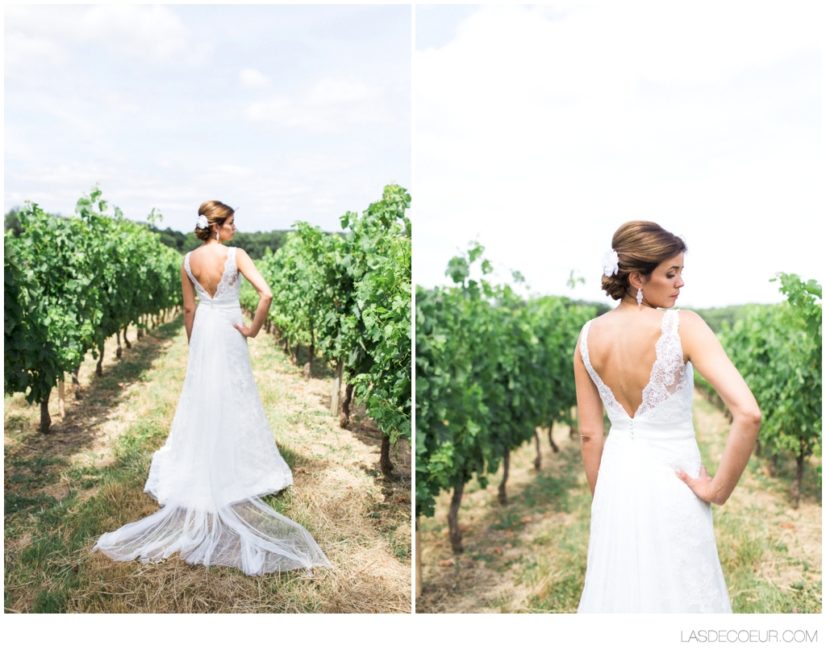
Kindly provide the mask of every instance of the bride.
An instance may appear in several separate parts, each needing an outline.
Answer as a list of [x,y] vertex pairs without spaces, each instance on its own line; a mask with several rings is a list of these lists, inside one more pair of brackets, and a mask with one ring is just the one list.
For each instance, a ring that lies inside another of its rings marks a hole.
[[[673,309],[683,283],[684,241],[652,222],[636,221],[623,224],[614,234],[611,251],[606,257],[601,287],[620,304],[612,311],[585,323],[573,356],[583,463],[593,497],[585,583],[578,610],[584,612],[732,612],[714,536],[711,504],[724,505],[739,480],[755,444],[761,417],[755,398],[708,326],[696,313]],[[709,381],[733,415],[731,430],[716,474],[712,478],[702,465],[692,422],[693,368]],[[603,405],[612,426],[606,438],[603,428]]]
[[[205,243],[185,256],[181,271],[185,326],[189,347],[188,363],[182,391],[166,442],[153,456],[145,489],[162,507],[153,514],[101,536],[93,548],[116,560],[159,561],[177,552],[189,564],[232,566],[250,575],[332,565],[306,529],[268,506],[259,496],[282,490],[292,484],[292,472],[278,451],[254,382],[246,338],[256,336],[263,324],[272,299],[269,287],[245,251],[221,244],[234,238],[234,209],[218,201],[206,201],[200,207],[195,233]],[[239,300],[240,273],[255,287],[260,297],[252,324],[244,326]],[[195,293],[200,300],[196,310]]]

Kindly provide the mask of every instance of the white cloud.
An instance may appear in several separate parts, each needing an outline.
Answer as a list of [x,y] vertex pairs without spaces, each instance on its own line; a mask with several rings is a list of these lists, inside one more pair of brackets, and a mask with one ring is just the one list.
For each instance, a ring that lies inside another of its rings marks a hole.
[[[50,164],[44,161],[36,170],[15,172],[12,180],[20,182],[40,182],[46,186],[57,186],[63,188],[71,188],[73,192],[86,191],[96,182],[104,182],[111,180],[115,171],[99,164],[81,162]],[[80,195],[79,193],[71,203],[72,205]]]
[[[188,230],[197,207],[205,199],[216,197],[240,209],[240,230],[286,227],[296,219],[313,219],[324,227],[335,227],[345,209],[362,209],[378,196],[389,173],[409,175],[409,98],[405,76],[387,71],[408,71],[409,9],[390,5],[352,10],[329,6],[162,6],[16,5],[5,8],[6,82],[6,209],[31,198],[50,211],[70,214],[79,196],[98,181],[107,200],[120,206],[129,218],[143,218],[153,206],[163,210],[167,225]],[[343,16],[358,14],[358,19],[332,40],[328,28]],[[202,90],[208,83],[230,90],[204,99]],[[283,66],[284,57],[299,54],[300,66]],[[243,118],[245,108],[257,124]],[[221,54],[211,60],[212,47]]]
[[142,106],[131,98],[119,92],[107,91],[95,99],[102,102],[106,109],[122,117],[125,114],[136,114],[142,112]]
[[7,77],[19,77],[26,67],[37,65],[60,66],[64,62],[66,54],[61,46],[52,40],[41,36],[37,36],[17,31],[8,31],[5,40],[5,68]]
[[87,138],[93,146],[102,143],[106,136],[106,130],[94,111],[84,110],[84,100],[79,98],[67,99],[61,102],[49,102],[47,93],[40,94],[35,92],[30,93],[35,103],[32,103],[42,115],[53,118],[58,128],[65,128],[71,133],[72,137],[80,139]]
[[301,128],[316,132],[332,132],[341,130],[355,124],[386,123],[392,121],[390,113],[385,107],[385,97],[382,89],[355,79],[343,78],[322,78],[303,91],[289,95],[274,95],[264,100],[251,102],[245,111],[248,118],[255,122],[269,122],[285,128]]
[[331,207],[335,205],[335,201],[329,197],[317,196],[312,198],[312,204],[318,207],[325,208]]
[[[591,3],[553,12],[544,7],[484,6],[460,24],[454,40],[442,47],[419,51],[414,55],[415,271],[417,281],[427,284],[443,282],[447,259],[474,237],[483,243],[496,267],[521,269],[536,290],[598,299],[598,264],[614,230],[626,219],[649,218],[686,235],[690,250],[685,299],[696,304],[757,299],[775,291],[765,283],[775,263],[811,274],[816,273],[814,242],[797,243],[795,230],[818,213],[817,173],[823,173],[823,157],[817,146],[818,62],[819,37],[812,4],[774,5],[695,2],[678,7],[673,3]],[[571,268],[585,276],[590,284],[572,293],[564,287]],[[742,280],[728,264],[748,262],[752,272]],[[720,275],[738,279],[736,294]],[[773,246],[772,264],[762,251]],[[779,218],[791,227],[776,228]]]
[[199,39],[181,20],[172,9],[162,6],[116,5],[96,5],[85,13],[78,25],[78,32],[88,40],[107,45],[115,50],[123,52],[137,59],[153,61],[157,63],[189,64],[201,62],[211,49],[208,39]]
[[212,49],[208,40],[200,39],[189,29],[172,9],[164,6],[119,5],[57,6],[9,7],[6,14],[6,55],[15,70],[42,63],[67,65],[66,55],[79,44],[90,44],[114,54],[124,55],[134,61],[171,65],[191,65],[203,62]]
[[333,79],[325,78],[317,82],[310,90],[307,96],[308,104],[324,107],[339,107],[347,105],[357,105],[380,100],[381,92],[378,88],[370,86],[358,80],[346,79]]
[[243,87],[252,88],[266,88],[270,87],[271,83],[268,77],[258,70],[250,68],[245,68],[240,71],[239,76],[240,82]]
[[209,170],[217,174],[233,176],[240,178],[245,177],[249,177],[255,174],[254,170],[241,165],[227,164],[220,164],[213,167]]
[[299,174],[309,174],[311,173],[330,176],[334,174],[341,175],[347,175],[360,166],[365,164],[365,160],[359,158],[358,154],[354,152],[350,152],[348,156],[335,157],[330,155],[303,153],[290,158],[290,168]]
[[253,121],[277,121],[287,115],[291,107],[291,103],[285,96],[277,96],[261,101],[255,101],[250,103],[247,107],[245,112],[248,118]]

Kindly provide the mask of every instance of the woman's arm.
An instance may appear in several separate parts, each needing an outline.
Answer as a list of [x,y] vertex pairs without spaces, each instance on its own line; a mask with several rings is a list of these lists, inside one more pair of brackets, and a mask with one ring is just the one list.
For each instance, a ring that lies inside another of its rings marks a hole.
[[252,323],[249,327],[237,324],[235,326],[242,334],[248,337],[255,337],[265,322],[272,300],[272,293],[267,283],[261,275],[248,255],[245,251],[239,248],[236,253],[236,264],[239,270],[244,276],[254,287],[259,295],[259,302]]
[[603,406],[597,389],[586,369],[580,353],[580,343],[578,339],[573,360],[577,402],[577,407],[582,458],[591,493],[594,494],[605,439],[603,417]]
[[185,327],[188,343],[190,341],[196,307],[194,287],[186,272],[184,265],[182,263],[181,270],[181,275],[184,317]]
[[703,468],[699,477],[693,478],[682,472],[677,473],[702,500],[720,505],[724,504],[736,485],[754,448],[761,421],[761,413],[755,398],[742,377],[730,360],[713,332],[701,317],[694,312],[680,310],[680,332],[684,351],[698,372],[710,383],[720,396],[733,416],[733,420],[727,441],[716,475],[711,478]]

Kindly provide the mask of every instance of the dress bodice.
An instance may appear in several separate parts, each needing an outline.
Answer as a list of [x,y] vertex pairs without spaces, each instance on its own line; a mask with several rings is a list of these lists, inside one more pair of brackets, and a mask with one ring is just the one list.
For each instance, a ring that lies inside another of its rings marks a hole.
[[611,388],[604,383],[591,364],[588,348],[588,334],[592,320],[586,322],[582,329],[580,340],[580,352],[587,371],[597,388],[612,425],[624,426],[631,422],[651,424],[658,426],[681,427],[692,427],[693,369],[691,363],[683,360],[683,351],[679,334],[679,310],[665,310],[662,321],[660,335],[655,348],[656,355],[649,380],[643,391],[640,405],[632,417],[617,400]]
[[[698,497],[676,473],[677,469],[693,477],[701,476],[702,460],[692,421],[693,367],[684,358],[679,331],[679,311],[666,309],[662,314],[661,330],[654,347],[655,357],[648,382],[643,389],[639,406],[632,416],[617,400],[615,394],[594,369],[589,355],[588,334],[592,320],[584,325],[578,345],[585,367],[599,394],[612,424],[601,451],[592,501],[586,575],[578,613],[731,613],[731,605],[717,550],[710,504]],[[620,372],[629,368],[616,366]],[[640,357],[629,362],[640,363]]]
[[185,255],[184,262],[185,271],[195,286],[196,292],[202,304],[223,305],[238,305],[240,288],[239,273],[236,263],[236,247],[228,247],[228,253],[222,275],[213,297],[204,289],[192,273],[190,266],[190,252]]

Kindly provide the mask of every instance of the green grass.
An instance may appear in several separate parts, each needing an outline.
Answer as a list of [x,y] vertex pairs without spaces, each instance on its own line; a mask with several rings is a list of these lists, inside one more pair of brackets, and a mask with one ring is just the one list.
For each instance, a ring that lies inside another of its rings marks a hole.
[[[103,487],[99,493],[81,502],[76,491],[70,490],[66,496],[59,500],[53,497],[37,496],[26,509],[29,516],[21,518],[12,515],[25,511],[19,507],[8,508],[8,498],[20,498],[7,490],[6,526],[8,534],[19,535],[24,527],[32,536],[32,542],[18,553],[6,554],[6,608],[10,607],[9,600],[16,588],[32,580],[48,585],[37,591],[31,608],[32,612],[65,612],[73,592],[88,585],[78,573],[82,560],[75,557],[86,549],[92,539],[116,524],[106,497],[106,485],[137,488],[142,487],[148,467],[147,456],[159,439],[163,439],[167,431],[159,422],[150,423],[143,421],[133,426],[118,440],[115,454],[118,461],[104,469],[74,467],[67,472],[68,477],[76,479],[80,475],[94,476],[93,480],[71,480],[78,488]],[[66,461],[55,458],[39,458],[37,463],[47,466],[67,466]],[[27,462],[13,462],[12,467],[25,466]],[[40,476],[45,481],[46,473]]]

